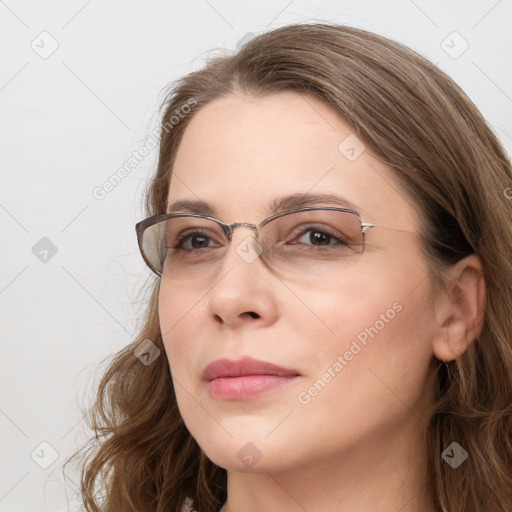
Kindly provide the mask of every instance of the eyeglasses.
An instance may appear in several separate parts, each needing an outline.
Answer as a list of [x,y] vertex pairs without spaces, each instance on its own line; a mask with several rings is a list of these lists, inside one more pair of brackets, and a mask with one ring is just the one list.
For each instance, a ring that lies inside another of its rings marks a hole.
[[176,213],[152,216],[136,224],[138,244],[143,258],[152,271],[159,276],[173,280],[185,280],[204,279],[219,269],[232,239],[234,228],[245,227],[254,231],[255,236],[247,236],[236,247],[237,254],[248,263],[252,263],[260,256],[272,270],[288,274],[302,273],[311,276],[331,275],[341,264],[346,265],[364,253],[365,232],[371,228],[379,228],[397,232],[414,233],[410,231],[381,227],[364,221],[356,210],[333,207],[306,207],[282,212],[265,219],[258,225],[239,223],[227,224],[215,218],[198,214]]

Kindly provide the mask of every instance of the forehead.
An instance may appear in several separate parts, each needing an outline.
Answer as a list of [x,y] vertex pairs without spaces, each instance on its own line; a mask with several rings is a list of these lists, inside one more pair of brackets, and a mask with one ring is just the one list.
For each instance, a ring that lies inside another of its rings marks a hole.
[[415,226],[415,209],[411,200],[397,184],[391,170],[377,160],[357,137],[355,130],[324,102],[312,96],[291,92],[280,92],[261,97],[234,94],[215,100],[201,108],[193,117],[185,131],[175,159],[168,197],[168,204],[181,200],[206,202],[214,208],[216,216],[227,222],[241,221],[258,223],[264,216],[272,215],[276,198],[292,195],[316,194],[340,196],[356,207],[366,220],[372,222],[400,224],[404,228]]

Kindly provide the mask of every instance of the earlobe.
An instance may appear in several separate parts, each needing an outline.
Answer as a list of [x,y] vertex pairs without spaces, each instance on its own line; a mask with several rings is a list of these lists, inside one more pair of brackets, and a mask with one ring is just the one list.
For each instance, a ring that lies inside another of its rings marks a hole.
[[442,327],[435,337],[433,347],[435,357],[444,362],[450,361],[455,359],[465,352],[465,351],[473,340],[469,334],[463,321],[450,321],[450,327]]
[[486,289],[483,268],[479,258],[475,255],[470,255],[456,263],[449,272],[450,276],[447,281],[447,294],[439,297],[440,305],[437,316],[440,320],[433,339],[433,351],[436,358],[442,361],[450,361],[460,356],[481,332],[483,325]]

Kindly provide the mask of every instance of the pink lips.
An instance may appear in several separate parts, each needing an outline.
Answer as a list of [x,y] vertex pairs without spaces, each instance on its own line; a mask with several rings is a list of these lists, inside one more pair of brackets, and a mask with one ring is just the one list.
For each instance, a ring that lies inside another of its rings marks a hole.
[[220,359],[208,365],[202,373],[202,379],[206,381],[208,390],[213,397],[229,400],[238,400],[251,398],[280,387],[296,379],[301,374],[295,370],[278,366],[274,364],[254,359],[250,357],[245,357],[236,361],[225,359]]

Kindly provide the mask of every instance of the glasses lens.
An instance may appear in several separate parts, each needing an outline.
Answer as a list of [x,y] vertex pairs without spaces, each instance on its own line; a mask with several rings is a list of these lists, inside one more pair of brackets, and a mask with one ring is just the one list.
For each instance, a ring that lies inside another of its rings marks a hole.
[[361,228],[361,222],[358,216],[352,213],[335,210],[323,210],[319,209],[290,213],[272,220],[263,227],[260,234],[261,243],[272,250],[269,255],[275,267],[283,271],[313,271],[317,273],[324,270],[328,272],[333,269],[333,265],[345,264],[347,259],[362,253],[364,240]]
[[158,272],[167,277],[186,277],[191,272],[200,272],[206,265],[219,260],[222,256],[227,240],[223,230],[220,225],[211,220],[202,218],[184,216],[172,218],[149,226],[144,232],[142,240],[143,250],[150,263]]

